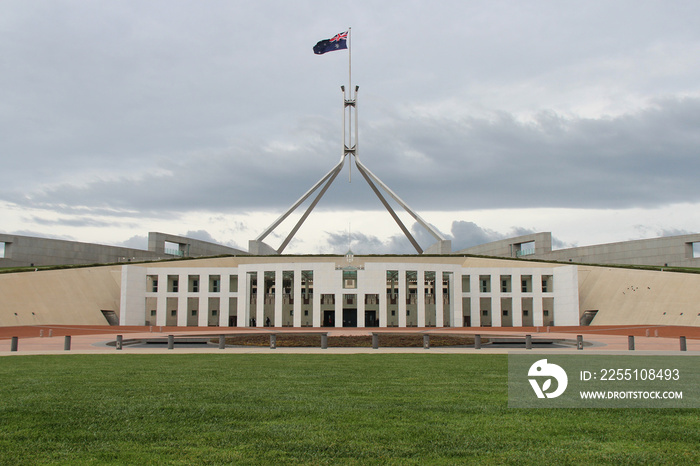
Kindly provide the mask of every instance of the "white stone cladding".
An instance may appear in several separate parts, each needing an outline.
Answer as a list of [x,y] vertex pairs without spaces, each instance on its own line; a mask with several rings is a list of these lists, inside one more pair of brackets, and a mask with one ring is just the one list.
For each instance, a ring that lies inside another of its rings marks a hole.
[[[148,321],[151,325],[204,326],[229,326],[235,314],[235,325],[239,327],[251,326],[262,327],[266,325],[265,306],[274,306],[269,325],[275,327],[286,326],[301,327],[303,322],[302,271],[313,271],[312,299],[305,309],[310,312],[309,327],[324,326],[321,297],[331,295],[335,304],[331,311],[333,326],[340,327],[347,324],[344,318],[344,295],[354,295],[351,311],[355,312],[355,326],[363,327],[365,322],[366,297],[378,296],[375,324],[380,327],[395,326],[440,327],[463,327],[466,320],[462,304],[464,299],[470,300],[469,326],[522,326],[525,318],[532,326],[555,325],[579,325],[578,271],[577,266],[467,267],[452,263],[428,262],[384,262],[367,262],[357,267],[347,264],[338,265],[333,261],[305,262],[259,262],[239,264],[235,267],[177,266],[123,266],[120,323],[124,325],[143,325]],[[257,292],[253,308],[251,300],[251,275],[257,274],[257,291],[261,288],[266,273],[274,279],[274,293]],[[284,273],[293,273],[291,312],[283,313],[285,295],[282,286]],[[398,271],[396,283],[397,297],[390,314],[387,290],[387,271]],[[434,295],[430,304],[431,312],[427,312],[426,276],[434,274]],[[356,288],[343,287],[343,270],[354,270],[357,275]],[[157,290],[147,289],[147,277],[157,278]],[[198,277],[198,288],[194,292],[188,284],[193,276]],[[416,274],[415,286],[407,282],[407,272]],[[238,290],[230,290],[231,276],[237,277]],[[463,276],[469,276],[469,290],[462,290]],[[480,277],[487,277],[490,285],[487,290],[481,286]],[[550,277],[548,289],[543,291],[542,278]],[[533,304],[524,318],[523,302]],[[406,316],[410,306],[415,308],[416,316]],[[168,288],[176,277],[177,292]],[[236,308],[230,309],[231,298],[235,298]],[[481,309],[481,303],[488,303],[488,309]],[[218,276],[218,287],[211,285]],[[150,314],[155,310],[155,320]]]

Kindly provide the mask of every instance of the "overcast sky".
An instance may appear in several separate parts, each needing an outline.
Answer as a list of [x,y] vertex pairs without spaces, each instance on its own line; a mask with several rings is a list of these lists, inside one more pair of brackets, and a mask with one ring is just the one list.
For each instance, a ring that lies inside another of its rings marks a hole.
[[[244,248],[340,160],[342,96],[339,86],[348,82],[348,51],[314,55],[312,45],[352,26],[352,85],[359,84],[360,157],[366,165],[426,220],[454,241],[452,250],[528,232],[551,231],[559,247],[700,232],[700,1],[466,1],[181,1],[2,0],[0,8],[0,232],[33,235],[145,248],[149,230],[192,236]],[[294,253],[344,253],[350,243],[356,253],[414,252],[354,167],[350,184],[346,167],[285,252]],[[293,225],[287,222],[265,241],[276,248]],[[425,249],[431,239],[402,214]]]

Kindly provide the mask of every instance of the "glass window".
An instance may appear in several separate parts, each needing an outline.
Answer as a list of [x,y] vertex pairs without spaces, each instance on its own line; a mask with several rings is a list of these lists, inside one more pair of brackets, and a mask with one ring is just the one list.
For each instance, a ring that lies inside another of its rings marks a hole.
[[357,270],[343,270],[343,289],[353,289],[357,288]]

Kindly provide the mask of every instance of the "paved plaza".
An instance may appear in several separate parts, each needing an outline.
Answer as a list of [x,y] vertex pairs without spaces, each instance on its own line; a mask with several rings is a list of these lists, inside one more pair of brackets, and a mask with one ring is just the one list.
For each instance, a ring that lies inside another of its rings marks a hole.
[[[309,353],[325,354],[384,353],[443,353],[448,354],[477,353],[546,352],[562,352],[606,354],[700,354],[700,328],[691,327],[642,326],[544,327],[502,328],[412,328],[408,329],[348,328],[306,329],[278,328],[211,328],[99,326],[23,326],[0,328],[0,356],[11,356],[46,354],[134,354],[157,353],[177,354],[188,353]],[[325,333],[329,336],[368,336],[374,333],[381,335],[395,334],[438,335],[481,335],[484,339],[498,337],[524,339],[526,335],[531,335],[532,340],[567,340],[572,346],[546,349],[502,348],[493,348],[486,344],[480,349],[469,347],[432,346],[428,349],[421,347],[355,347],[351,348],[331,347],[324,349],[317,347],[297,347],[241,346],[219,349],[215,342],[220,335],[230,336],[261,333],[281,335],[294,334]],[[164,346],[143,348],[126,344],[118,351],[114,344],[119,334],[126,340],[166,339],[171,334],[176,339],[191,337],[211,337],[213,344],[198,347],[176,347],[171,350]],[[576,350],[577,335],[582,335],[585,345],[583,350]],[[686,352],[680,352],[680,337],[686,337]],[[12,337],[17,337],[17,351],[11,351]],[[629,336],[634,336],[634,351],[629,350]],[[70,336],[70,350],[65,350],[66,336]]]

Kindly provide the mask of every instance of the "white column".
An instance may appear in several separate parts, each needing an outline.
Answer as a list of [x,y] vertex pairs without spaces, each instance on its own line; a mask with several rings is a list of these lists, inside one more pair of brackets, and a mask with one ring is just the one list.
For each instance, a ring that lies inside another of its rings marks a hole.
[[198,306],[198,326],[204,327],[208,326],[208,319],[210,310],[209,309],[209,303],[208,294],[200,292]]
[[443,295],[442,270],[435,270],[435,289],[434,293],[435,299],[436,319],[435,323],[436,327],[444,327],[444,308]]
[[343,305],[343,293],[335,293],[335,327],[342,327],[343,321],[342,323]]
[[188,313],[187,310],[188,305],[187,294],[188,284],[187,279],[188,275],[178,275],[178,291],[177,296],[178,300],[177,321],[177,326],[187,326]]
[[220,327],[229,327],[229,319],[231,311],[230,306],[230,298],[233,297],[232,293],[228,292],[220,299],[219,317],[218,321]]
[[520,293],[514,290],[520,290],[520,287],[517,288],[513,288],[514,291],[512,295],[512,308],[513,318],[512,322],[514,327],[522,327],[523,323],[522,314],[522,297]]
[[255,317],[256,321],[256,327],[264,327],[264,316],[265,294],[265,274],[264,270],[257,270],[257,290],[256,313]]
[[283,297],[284,293],[283,284],[283,270],[275,270],[275,291],[274,314],[274,319],[273,326],[278,327],[282,327],[284,321],[283,319],[287,316],[283,316]]
[[322,312],[321,311],[321,294],[318,290],[314,290],[312,297],[312,302],[313,304],[312,309],[312,313],[313,327],[321,327]]
[[[251,297],[250,293],[252,280],[249,271],[245,269],[242,273],[243,276],[239,275],[238,313],[237,311],[238,318],[237,321],[238,327],[248,327],[250,323],[251,308],[250,307]],[[241,294],[241,286],[245,287],[244,288]]]
[[406,316],[407,306],[406,302],[407,298],[407,289],[406,270],[399,270],[398,285],[398,290],[397,301],[398,307],[397,311],[399,315],[398,316],[398,324],[400,328],[406,328]]
[[219,327],[228,326],[229,306],[229,299],[231,295],[230,286],[230,279],[231,273],[221,273],[220,296],[219,302],[218,317]]
[[159,326],[165,326],[167,321],[167,315],[168,311],[167,306],[167,273],[164,275],[161,274],[157,276],[158,283],[157,294],[157,309],[156,324]]
[[387,327],[388,321],[388,301],[387,297],[386,286],[385,286],[382,293],[379,294],[379,319],[380,327]]
[[481,327],[481,303],[480,305],[481,292],[479,280],[479,275],[477,270],[473,270],[470,274],[471,314],[471,323],[472,327]]
[[464,323],[462,304],[462,284],[461,271],[459,268],[450,275],[450,299],[452,315],[452,326],[462,327]]
[[492,327],[502,327],[502,308],[501,304],[500,283],[498,288],[494,292],[493,282],[493,278],[492,276],[491,299]]
[[425,272],[422,270],[417,270],[417,327],[425,327],[426,319],[425,292]]
[[355,295],[357,311],[356,310],[357,316],[357,327],[364,327],[365,319],[365,294],[357,292]]
[[301,281],[302,277],[301,270],[294,270],[293,291],[294,302],[293,307],[294,312],[293,319],[293,326],[297,328],[301,327],[302,323],[302,305],[303,301],[302,290],[302,285]]

